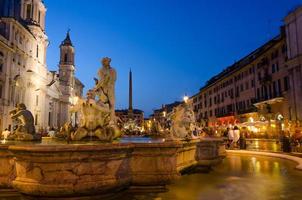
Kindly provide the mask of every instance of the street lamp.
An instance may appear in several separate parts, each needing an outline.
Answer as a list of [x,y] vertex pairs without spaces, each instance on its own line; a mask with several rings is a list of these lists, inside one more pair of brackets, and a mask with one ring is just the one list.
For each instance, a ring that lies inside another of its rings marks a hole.
[[186,104],[188,102],[189,98],[186,94],[183,98],[183,100]]

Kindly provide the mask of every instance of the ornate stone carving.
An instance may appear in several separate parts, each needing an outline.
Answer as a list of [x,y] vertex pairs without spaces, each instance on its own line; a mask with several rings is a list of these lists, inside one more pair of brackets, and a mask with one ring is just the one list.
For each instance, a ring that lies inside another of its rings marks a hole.
[[98,74],[100,79],[97,79],[95,87],[87,92],[87,99],[79,99],[76,105],[71,108],[71,112],[78,112],[80,116],[80,123],[78,127],[75,132],[71,132],[71,140],[80,140],[85,137],[90,136],[94,136],[98,138],[103,141],[111,141],[116,138],[120,136],[120,131],[117,126],[114,107],[115,103],[115,99],[114,90],[116,78],[116,73],[114,69],[110,66],[111,59],[106,57],[102,59],[102,63],[103,67],[99,70]]
[[171,138],[178,139],[192,138],[192,133],[194,130],[196,126],[196,121],[194,113],[192,108],[190,104],[188,103],[185,103],[181,104],[175,108],[174,109],[172,114],[171,117],[172,125],[171,123],[170,136]]
[[28,110],[27,109],[24,103],[19,103],[21,104],[17,104],[16,108],[13,110],[9,112],[11,118],[17,122],[17,128],[9,138],[9,139],[22,140],[35,140],[40,139],[42,138],[38,136],[35,131],[34,120],[34,118],[31,112]]

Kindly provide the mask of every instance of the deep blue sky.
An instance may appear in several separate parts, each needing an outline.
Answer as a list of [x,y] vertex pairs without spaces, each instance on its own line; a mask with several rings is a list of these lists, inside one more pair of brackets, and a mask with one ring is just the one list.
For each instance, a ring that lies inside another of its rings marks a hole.
[[177,0],[44,0],[47,8],[46,31],[50,41],[47,57],[47,64],[50,69],[57,69],[59,58],[59,45],[65,37],[67,29],[71,28],[71,38],[76,49],[76,75],[85,85],[86,90],[94,85],[93,77],[97,77],[97,71],[100,66],[99,58],[107,56],[112,58],[112,66],[118,71],[118,79],[116,85],[116,108],[128,108],[128,74],[130,67],[133,71],[134,107],[144,110],[146,115],[150,114],[154,108],[158,108],[163,104],[179,100],[186,94],[191,95],[195,94],[204,83],[212,76],[261,45],[271,38],[279,33],[279,28],[285,15],[295,6],[302,3],[302,0]]

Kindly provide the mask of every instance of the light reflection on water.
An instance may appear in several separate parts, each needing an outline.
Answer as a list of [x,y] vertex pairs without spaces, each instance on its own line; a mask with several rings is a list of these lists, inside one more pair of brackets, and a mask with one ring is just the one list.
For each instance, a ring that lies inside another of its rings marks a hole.
[[261,157],[232,155],[228,155],[221,165],[217,166],[209,174],[200,174],[186,175],[184,176],[173,184],[167,187],[169,191],[165,193],[154,195],[131,195],[126,199],[163,200],[247,200],[302,200],[302,195],[301,191],[302,185],[302,172],[294,169],[295,163],[290,161],[266,157]]

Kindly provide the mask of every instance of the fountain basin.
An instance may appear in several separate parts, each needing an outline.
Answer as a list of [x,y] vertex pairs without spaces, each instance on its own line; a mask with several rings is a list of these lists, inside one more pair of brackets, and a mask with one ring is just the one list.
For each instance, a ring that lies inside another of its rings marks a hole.
[[[136,187],[165,186],[180,177],[180,172],[185,169],[194,166],[211,166],[217,164],[225,156],[225,152],[222,140],[218,139],[201,139],[203,140],[179,141],[171,141],[159,143],[123,143],[101,144],[72,144],[50,145],[11,145],[5,150],[14,157],[16,178],[12,182],[12,186],[21,193],[31,196],[55,197],[78,196],[83,196],[116,192],[131,186]],[[12,162],[12,157],[8,158],[9,162]]]
[[0,188],[10,188],[12,187],[11,183],[13,179],[14,181],[15,175],[14,164],[13,155],[12,153],[8,151],[8,145],[0,145]]

